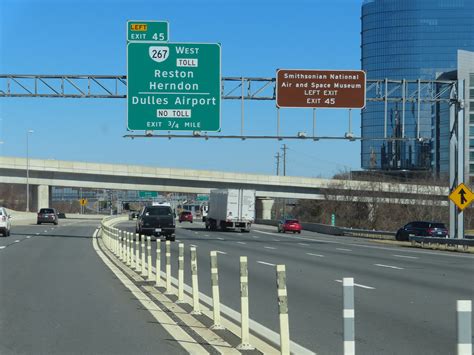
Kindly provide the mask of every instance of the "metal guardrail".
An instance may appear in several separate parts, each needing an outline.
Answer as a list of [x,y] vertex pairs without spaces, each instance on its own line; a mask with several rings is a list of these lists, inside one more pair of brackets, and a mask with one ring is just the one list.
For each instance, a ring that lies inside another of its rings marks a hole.
[[340,227],[344,234],[348,236],[363,237],[382,239],[396,240],[395,239],[395,232],[386,231],[370,230],[359,229],[347,228]]
[[467,250],[469,246],[474,246],[474,239],[470,239],[466,238],[462,239],[444,238],[427,237],[411,236],[409,239],[413,246],[416,243],[426,244],[430,245],[434,244],[437,246],[442,245],[446,245],[446,247],[451,246],[462,246],[464,250]]

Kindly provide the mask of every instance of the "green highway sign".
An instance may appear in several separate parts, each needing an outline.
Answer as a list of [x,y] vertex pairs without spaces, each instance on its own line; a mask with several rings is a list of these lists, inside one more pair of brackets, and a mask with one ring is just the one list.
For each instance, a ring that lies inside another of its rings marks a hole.
[[196,200],[197,201],[208,201],[209,199],[209,195],[197,195]]
[[156,198],[158,197],[158,193],[155,191],[139,191],[139,197],[142,198]]
[[137,21],[131,20],[127,22],[127,42],[167,42],[169,39],[169,35],[168,22],[164,21]]
[[221,84],[221,48],[219,44],[175,43],[154,44],[135,42],[128,42],[127,47],[127,126],[129,130],[199,131],[220,131]]

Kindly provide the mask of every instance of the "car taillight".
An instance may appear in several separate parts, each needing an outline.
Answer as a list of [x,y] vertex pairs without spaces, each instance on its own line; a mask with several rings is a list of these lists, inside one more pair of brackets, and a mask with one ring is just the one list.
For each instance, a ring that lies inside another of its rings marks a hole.
[[431,234],[435,232],[435,228],[429,228],[428,231],[429,234]]

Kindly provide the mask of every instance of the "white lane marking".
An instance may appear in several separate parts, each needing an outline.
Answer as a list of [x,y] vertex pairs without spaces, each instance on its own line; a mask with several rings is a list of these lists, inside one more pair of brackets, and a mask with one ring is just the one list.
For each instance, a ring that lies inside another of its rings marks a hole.
[[7,247],[5,246],[0,246],[0,249],[5,249]]
[[193,244],[190,244],[191,247],[196,247],[197,249],[197,246]]
[[275,266],[275,264],[265,262],[261,261],[257,261],[257,263],[270,266]]
[[20,240],[16,240],[13,242],[18,243],[20,242]]
[[194,232],[194,234],[198,234],[198,232]]
[[240,241],[236,243],[241,244],[245,245],[247,243],[244,242],[240,242]]
[[[372,290],[376,288],[373,287],[360,284],[354,283],[354,286],[366,289],[370,289]],[[340,280],[334,280],[337,282],[341,283],[344,281]]]
[[320,257],[324,257],[324,255],[311,253],[306,253],[307,255]]
[[36,233],[36,235],[40,235],[40,233]]
[[251,237],[258,239],[260,238],[257,236],[252,235],[254,236]]
[[402,258],[417,259],[419,258],[417,257],[402,255],[396,255],[394,254],[393,256]]
[[352,251],[352,250],[344,248],[336,248],[336,250],[347,251]]
[[220,251],[216,251],[216,253],[221,254],[227,255],[227,252]]
[[31,237],[32,236],[27,236],[26,239],[30,239]]
[[[273,233],[270,233],[254,229],[255,232],[267,234],[272,235],[279,236],[283,238],[304,240],[307,241],[317,241],[323,243],[330,243],[342,245],[349,245],[351,246],[365,248],[381,250],[394,251],[394,247],[385,247],[369,245],[341,242],[325,239],[321,237],[315,237],[311,238],[307,237],[290,236]],[[404,252],[409,253],[425,255],[445,256],[446,257],[463,258],[474,259],[474,256],[470,255],[464,255],[448,253],[432,252],[426,250],[422,251],[414,250],[404,250]]]
[[264,246],[264,248],[273,250],[278,249],[274,247]]
[[218,237],[217,239],[223,241],[226,239]]
[[395,266],[380,264],[373,264],[376,266],[388,268],[400,270],[402,270],[405,268],[402,268]]
[[48,231],[49,230],[45,230],[44,233],[47,233]]
[[207,234],[203,235],[206,237],[209,237],[209,235]]
[[309,244],[305,243],[297,243],[300,245],[305,246],[309,246]]

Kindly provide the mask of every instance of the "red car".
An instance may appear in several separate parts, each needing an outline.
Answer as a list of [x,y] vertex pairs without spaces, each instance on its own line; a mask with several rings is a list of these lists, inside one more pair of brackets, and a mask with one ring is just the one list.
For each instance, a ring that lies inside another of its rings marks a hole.
[[179,223],[184,222],[182,221],[186,221],[192,223],[193,223],[193,216],[191,212],[187,211],[184,211],[180,213],[179,218]]
[[284,233],[288,231],[295,233],[301,233],[302,228],[300,223],[298,220],[294,219],[285,219],[278,222],[278,233],[282,232]]

